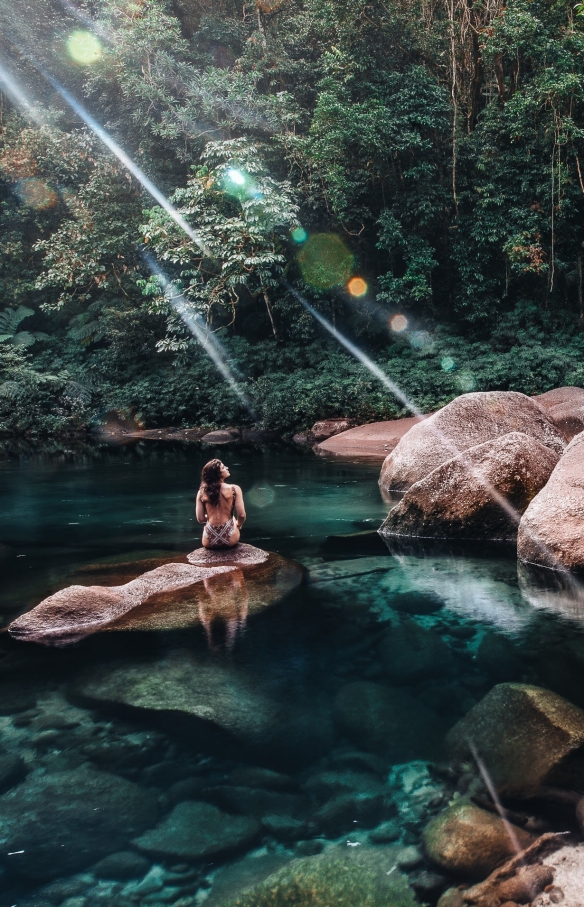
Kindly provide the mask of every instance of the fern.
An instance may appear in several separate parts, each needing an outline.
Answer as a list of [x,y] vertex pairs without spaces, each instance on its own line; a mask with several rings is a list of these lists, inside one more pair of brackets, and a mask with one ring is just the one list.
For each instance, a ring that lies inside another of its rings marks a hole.
[[34,310],[20,305],[17,309],[8,308],[0,313],[0,342],[12,339],[17,332],[18,327],[23,320],[34,315]]

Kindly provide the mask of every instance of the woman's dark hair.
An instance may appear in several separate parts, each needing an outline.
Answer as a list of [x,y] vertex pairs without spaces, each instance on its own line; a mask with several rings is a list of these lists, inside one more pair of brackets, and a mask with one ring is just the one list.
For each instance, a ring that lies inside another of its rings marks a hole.
[[221,475],[222,463],[220,459],[213,459],[206,464],[202,469],[201,484],[201,491],[202,497],[207,499],[211,505],[215,506],[219,502],[221,485],[222,479]]

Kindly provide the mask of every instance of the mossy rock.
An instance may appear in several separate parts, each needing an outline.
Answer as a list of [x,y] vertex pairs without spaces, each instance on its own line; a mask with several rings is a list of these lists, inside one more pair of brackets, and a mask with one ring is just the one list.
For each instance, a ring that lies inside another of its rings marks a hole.
[[393,848],[387,848],[385,856],[380,858],[379,849],[355,848],[350,853],[335,849],[324,854],[295,860],[255,886],[246,890],[233,900],[223,903],[220,907],[416,907],[417,903],[405,875],[395,868],[396,862],[393,858]]

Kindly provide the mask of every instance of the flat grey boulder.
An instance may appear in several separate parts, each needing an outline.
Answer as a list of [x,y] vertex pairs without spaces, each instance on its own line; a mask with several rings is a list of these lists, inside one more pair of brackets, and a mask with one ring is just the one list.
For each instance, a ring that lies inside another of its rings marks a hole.
[[573,439],[553,471],[548,482],[531,502],[522,517],[518,534],[518,557],[522,561],[554,570],[584,571],[584,430]]
[[439,466],[409,487],[400,501],[390,512],[379,530],[385,536],[405,536],[419,538],[442,538],[504,540],[516,538],[520,518],[530,502],[545,485],[559,460],[558,454],[524,432],[511,432],[470,448]]
[[230,661],[196,654],[185,648],[164,654],[158,658],[141,661],[124,661],[92,666],[70,684],[69,693],[73,699],[91,707],[106,707],[150,714],[151,717],[190,726],[204,736],[205,730],[216,728],[245,744],[259,744],[270,735],[274,726],[280,719],[280,708],[265,694],[261,680],[238,670]]
[[405,491],[439,466],[473,447],[512,432],[520,432],[528,435],[558,455],[562,454],[565,447],[565,439],[551,417],[532,399],[521,393],[494,391],[464,394],[409,430],[386,459],[382,467],[379,483],[383,491]]
[[47,880],[76,872],[114,851],[124,849],[131,839],[153,825],[158,819],[157,795],[123,778],[97,770],[82,767],[52,774],[33,773],[22,783],[0,797],[0,850],[4,856],[10,852],[10,869],[17,875],[32,880]]
[[177,805],[166,819],[160,825],[132,841],[136,848],[154,858],[188,862],[195,861],[219,854],[236,851],[252,844],[259,835],[261,828],[260,824],[251,817],[229,814],[208,803],[195,801],[186,801]]

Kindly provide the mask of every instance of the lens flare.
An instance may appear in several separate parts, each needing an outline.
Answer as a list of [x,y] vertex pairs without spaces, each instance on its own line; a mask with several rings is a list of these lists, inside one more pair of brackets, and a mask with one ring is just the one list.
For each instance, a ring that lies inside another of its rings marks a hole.
[[54,207],[57,204],[58,196],[46,183],[39,179],[34,178],[20,180],[16,185],[16,192],[23,205],[39,210],[43,210]]
[[298,262],[305,282],[320,289],[328,289],[334,286],[346,284],[350,277],[353,269],[353,256],[340,238],[333,234],[322,234],[315,234],[308,239],[298,254]]
[[276,494],[272,486],[266,483],[255,483],[252,487],[246,494],[246,499],[254,506],[258,508],[263,508],[270,505],[274,502]]
[[433,346],[434,342],[431,334],[426,331],[412,331],[409,336],[409,340],[410,344],[413,348],[421,350],[423,349],[430,350]]
[[472,392],[476,387],[476,380],[471,371],[462,371],[456,378],[456,383],[462,392],[467,393]]
[[441,359],[441,366],[442,370],[447,371],[452,371],[455,367],[456,364],[453,358],[449,356],[446,356]]
[[24,114],[32,121],[38,125],[44,125],[47,119],[27,97],[10,73],[0,63],[0,80],[6,92],[15,104],[20,107]]
[[238,186],[244,186],[246,182],[246,178],[245,174],[241,171],[234,168],[229,168],[226,172],[227,178],[233,183]]
[[360,297],[366,294],[368,290],[368,286],[366,282],[362,278],[358,277],[354,277],[347,283],[347,290],[351,295],[356,297]]
[[299,226],[293,230],[291,234],[292,238],[296,243],[301,244],[307,241],[308,235],[306,231],[303,227]]
[[408,321],[406,317],[401,314],[396,314],[391,318],[390,322],[390,326],[393,331],[397,333],[401,333],[407,329],[408,325]]
[[67,49],[70,56],[76,63],[82,66],[89,66],[97,62],[101,57],[103,53],[102,45],[95,35],[86,30],[76,30],[69,37],[67,43]]

